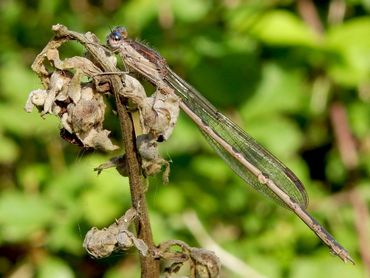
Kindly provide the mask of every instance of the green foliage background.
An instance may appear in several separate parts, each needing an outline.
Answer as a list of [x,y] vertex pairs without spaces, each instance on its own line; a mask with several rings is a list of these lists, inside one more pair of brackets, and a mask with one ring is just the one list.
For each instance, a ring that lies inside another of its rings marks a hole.
[[[179,0],[95,1],[1,0],[0,5],[0,262],[0,275],[19,275],[14,277],[137,277],[140,272],[136,253],[132,251],[102,260],[94,260],[88,257],[82,247],[83,238],[89,227],[109,225],[130,206],[128,181],[119,177],[113,169],[98,176],[91,170],[114,154],[86,153],[60,139],[57,120],[50,117],[43,119],[35,112],[28,114],[22,110],[29,92],[41,86],[37,77],[30,69],[31,62],[52,36],[51,25],[61,23],[79,32],[93,31],[103,40],[112,26],[125,25],[133,38],[138,37],[157,49],[177,72],[202,92],[213,104],[239,124],[292,169],[303,181],[311,199],[309,211],[353,254],[357,266],[346,264],[333,257],[305,225],[291,213],[254,192],[229,170],[212,151],[190,120],[182,115],[172,137],[162,147],[164,157],[172,160],[170,185],[162,185],[159,177],[151,178],[147,195],[155,240],[181,239],[194,246],[199,245],[183,222],[183,214],[190,210],[196,213],[209,233],[218,244],[266,277],[364,277],[367,270],[359,249],[369,252],[361,232],[369,239],[368,209],[370,201],[370,77],[370,4],[367,0],[318,1],[314,4],[322,26],[322,34],[316,32],[303,18],[310,13],[306,8],[299,12],[298,5],[306,1]],[[343,107],[356,148],[359,162],[351,167],[341,157],[333,128],[331,111],[339,105]],[[332,9],[335,4],[344,4],[346,14],[337,21]],[[107,124],[116,136],[119,132],[116,119],[108,119]],[[76,53],[81,50],[72,45],[66,53]],[[224,277],[236,277],[232,271],[225,270]],[[355,209],[362,203],[364,210]]]

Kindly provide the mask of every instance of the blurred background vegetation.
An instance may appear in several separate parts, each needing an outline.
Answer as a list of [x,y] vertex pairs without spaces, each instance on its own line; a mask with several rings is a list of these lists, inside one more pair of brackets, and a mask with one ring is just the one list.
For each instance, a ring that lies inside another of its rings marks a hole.
[[[51,26],[59,22],[78,32],[93,31],[103,40],[112,26],[125,25],[133,38],[139,38],[158,50],[167,60],[174,70],[196,87],[216,106],[289,166],[303,181],[310,197],[309,211],[349,250],[357,265],[345,264],[329,254],[328,250],[296,216],[251,190],[213,153],[195,126],[186,116],[182,115],[171,139],[162,145],[163,156],[172,161],[170,185],[162,185],[160,177],[151,178],[147,196],[156,244],[167,239],[181,239],[194,246],[200,245],[187,215],[194,212],[211,237],[223,248],[265,277],[364,277],[369,275],[370,263],[369,229],[370,181],[370,2],[366,0],[297,1],[283,0],[250,1],[236,0],[139,0],[133,1],[105,0],[54,1],[44,0],[0,0],[0,265],[0,277],[136,277],[140,274],[138,259],[134,250],[102,260],[91,260],[82,247],[84,235],[90,227],[109,225],[130,206],[128,182],[111,169],[98,176],[91,170],[114,155],[96,152],[88,153],[68,144],[59,137],[58,121],[51,117],[42,118],[35,112],[27,115],[23,108],[29,92],[42,86],[30,67],[31,63],[52,36]],[[107,119],[107,128],[112,129],[118,143],[119,129],[116,118]],[[223,277],[240,277],[237,270],[224,269]],[[81,48],[71,45],[65,52],[81,54]]]

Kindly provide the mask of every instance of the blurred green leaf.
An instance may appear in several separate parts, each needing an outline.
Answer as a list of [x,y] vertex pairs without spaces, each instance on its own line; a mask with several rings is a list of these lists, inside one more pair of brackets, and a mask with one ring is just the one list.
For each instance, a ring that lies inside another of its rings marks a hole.
[[345,180],[347,177],[347,172],[344,164],[339,155],[338,151],[333,151],[329,156],[327,161],[327,165],[325,170],[328,178],[331,182],[338,184],[343,184]]
[[301,258],[296,260],[295,264],[293,264],[292,271],[290,277],[298,278],[321,277],[359,277],[363,277],[360,269],[348,264],[338,264],[332,257],[322,254],[323,255],[314,258],[314,264],[312,264],[312,261],[305,258]]
[[[82,232],[87,232],[84,230],[82,230],[78,221],[80,220],[79,215],[72,215],[71,209],[69,212],[59,211],[58,218],[53,221],[51,229],[47,239],[47,243],[49,248],[54,251],[61,251],[70,253],[74,255],[80,255],[85,253],[82,246],[83,241],[85,234]],[[76,212],[82,208],[76,206]]]
[[260,17],[262,13],[264,13],[265,9],[268,5],[267,1],[251,1],[248,3],[241,3],[240,5],[230,6],[223,15],[228,26],[231,31],[236,33],[249,31],[251,27]]
[[227,204],[228,208],[230,209],[230,213],[241,211],[245,208],[245,205],[248,201],[247,194],[246,190],[253,190],[250,188],[238,186],[231,186],[228,190],[224,199],[225,205]]
[[101,226],[111,224],[112,219],[119,218],[130,205],[130,192],[128,178],[119,175],[114,168],[105,171],[98,176],[93,172],[91,167],[92,182],[83,189],[85,189],[81,196],[79,204],[82,212],[90,225],[101,227]]
[[39,11],[44,15],[52,16],[54,14],[58,12],[58,7],[59,9],[62,1],[60,0],[49,1],[47,0],[40,0],[39,3]]
[[38,273],[37,277],[40,278],[47,278],[51,277],[60,278],[71,278],[75,277],[73,271],[68,264],[64,261],[58,258],[48,257],[49,258],[44,258],[39,264],[38,269]]
[[24,66],[21,62],[16,60],[20,58],[18,57],[14,54],[6,56],[6,60],[1,62],[4,63],[0,69],[0,85],[2,89],[1,92],[2,96],[7,98],[10,102],[22,107],[25,103],[28,95],[31,90],[36,89],[41,86],[40,82],[33,72],[26,68]]
[[185,119],[186,115],[181,111],[180,116],[176,124],[176,127],[168,141],[163,144],[159,146],[161,150],[163,157],[167,158],[173,156],[180,155],[184,153],[191,153],[197,151],[201,146],[206,144],[205,140],[200,139],[202,136],[200,132],[197,128],[195,124],[188,118]]
[[244,103],[247,98],[253,93],[254,89],[258,83],[260,76],[260,66],[256,56],[249,52],[231,52],[217,59],[207,56],[200,60],[196,67],[192,68],[188,81],[204,96],[211,101],[218,109],[238,106]]
[[199,155],[194,158],[191,166],[193,170],[193,172],[201,175],[208,179],[210,183],[213,182],[225,182],[229,177],[231,172],[230,171],[224,162],[217,156],[211,156],[213,157]]
[[350,102],[348,109],[348,115],[350,123],[351,130],[354,132],[355,136],[359,137],[360,138],[368,136],[370,132],[370,108],[368,104],[369,103],[359,102],[361,101]]
[[40,190],[41,185],[47,181],[49,177],[50,171],[50,167],[42,163],[36,164],[38,163],[33,163],[35,164],[26,165],[21,169],[18,172],[18,177],[19,181],[23,188],[26,192],[36,192]]
[[114,266],[105,272],[104,278],[122,278],[123,271],[126,277],[140,277],[141,272],[139,267],[138,264],[131,263],[124,266],[124,270],[122,270],[122,266],[120,265],[118,265]]
[[304,21],[292,13],[284,10],[274,10],[265,13],[258,18],[258,20],[250,31],[257,38],[268,44],[289,46],[314,46],[317,42],[318,39],[313,32],[304,22]]
[[12,133],[17,135],[30,136],[45,138],[45,135],[49,134],[53,134],[54,138],[59,132],[59,126],[58,128],[59,120],[54,116],[48,116],[43,119],[40,116],[34,112],[30,114],[25,112],[22,106],[10,104],[0,104],[0,126],[4,129]]
[[340,84],[347,86],[355,86],[360,83],[370,81],[370,38],[368,34],[370,27],[370,17],[360,17],[355,19],[349,20],[340,25],[335,26],[328,31],[325,44],[327,48],[336,52],[338,56],[328,67],[328,72],[333,79]]
[[[9,0],[5,0],[1,3],[2,7],[1,11],[0,9],[1,20],[4,22],[8,23],[12,23],[18,20],[22,13],[22,7],[16,2]],[[6,9],[4,8],[2,8],[5,7],[6,5]]]
[[268,146],[268,148],[271,152],[276,154],[282,158],[289,158],[293,156],[302,145],[304,138],[297,126],[291,121],[284,118],[267,116],[265,117],[260,117],[253,120],[249,120],[246,124],[248,133],[253,135],[257,140],[259,142],[265,146]]
[[0,198],[0,235],[1,241],[16,241],[23,240],[29,237],[30,234],[44,229],[49,222],[53,219],[55,211],[53,207],[47,199],[42,198],[42,196],[29,194],[27,195],[14,191],[10,191],[6,192],[3,192]]
[[297,70],[286,70],[277,64],[265,64],[262,70],[261,82],[253,95],[243,106],[241,110],[242,115],[247,119],[249,119],[263,115],[269,115],[281,112],[293,113],[302,109],[308,100],[302,74]]
[[177,18],[186,22],[192,22],[197,21],[201,19],[204,17],[211,7],[212,3],[211,1],[207,0],[208,1],[190,0],[174,0],[170,2],[174,13]]
[[18,146],[9,138],[5,137],[0,134],[0,163],[6,164],[11,163],[13,163],[18,156],[20,151],[19,150]]
[[[158,243],[161,242],[165,241],[171,238],[173,238],[175,232],[173,228],[169,224],[169,217],[159,213],[153,210],[150,214],[154,242]],[[174,214],[174,218],[175,217],[179,218],[179,214]]]
[[265,276],[266,277],[272,277],[270,278],[279,277],[283,277],[281,266],[277,263],[273,256],[272,256],[268,254],[264,254],[263,256],[256,256],[254,255],[247,258],[246,261],[259,273]]
[[156,205],[163,213],[168,214],[172,214],[181,212],[184,208],[186,202],[182,193],[182,192],[177,189],[173,185],[169,185],[167,186],[161,186],[161,187],[156,193]]
[[122,23],[132,29],[140,30],[156,17],[156,15],[158,12],[158,4],[157,0],[138,0],[134,1],[130,1],[120,7],[113,23],[115,25],[123,25]]

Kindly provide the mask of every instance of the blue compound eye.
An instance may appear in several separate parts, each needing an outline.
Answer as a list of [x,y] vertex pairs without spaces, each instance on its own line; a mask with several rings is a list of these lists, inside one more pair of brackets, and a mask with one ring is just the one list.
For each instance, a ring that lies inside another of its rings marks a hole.
[[126,38],[127,36],[127,31],[125,27],[117,26],[119,27],[115,27],[111,32],[111,34],[110,36],[113,40],[118,41]]
[[120,32],[116,31],[112,33],[112,35],[113,39],[117,41],[122,39],[122,36]]

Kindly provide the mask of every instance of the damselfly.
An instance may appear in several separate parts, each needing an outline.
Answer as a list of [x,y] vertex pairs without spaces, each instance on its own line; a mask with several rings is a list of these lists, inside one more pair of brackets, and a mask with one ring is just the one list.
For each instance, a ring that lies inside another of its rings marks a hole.
[[220,156],[244,181],[252,186],[258,191],[266,195],[285,207],[291,209],[332,251],[344,261],[353,261],[348,252],[313,218],[307,213],[308,198],[303,185],[293,172],[274,156],[260,145],[250,136],[228,118],[221,113],[195,89],[170,69],[165,60],[155,51],[140,42],[127,38],[127,30],[123,27],[115,27],[107,37],[107,43],[110,48],[118,52],[127,68],[143,76],[164,93],[174,93],[181,99],[180,107],[198,126],[209,143]]

